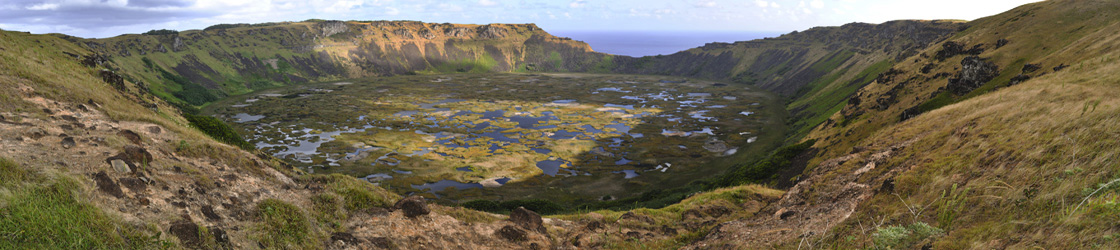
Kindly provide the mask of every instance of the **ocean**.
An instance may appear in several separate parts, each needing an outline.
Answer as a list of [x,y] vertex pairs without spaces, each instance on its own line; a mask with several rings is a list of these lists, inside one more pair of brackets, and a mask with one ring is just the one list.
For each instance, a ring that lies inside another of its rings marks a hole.
[[702,46],[707,43],[716,42],[726,42],[745,41],[770,37],[775,37],[781,34],[774,32],[688,31],[571,31],[562,30],[549,32],[553,35],[586,42],[596,51],[610,54],[631,56],[635,57],[672,54],[680,51]]

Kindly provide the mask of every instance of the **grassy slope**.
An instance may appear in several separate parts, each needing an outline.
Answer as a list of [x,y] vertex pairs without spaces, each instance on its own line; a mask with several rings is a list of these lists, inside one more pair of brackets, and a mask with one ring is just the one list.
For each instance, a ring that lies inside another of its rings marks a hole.
[[[200,228],[202,242],[180,242],[167,231],[168,222],[188,212],[162,203],[136,205],[135,200],[166,196],[180,188],[201,186],[215,193],[236,187],[236,182],[227,182],[223,185],[211,184],[225,173],[236,173],[237,179],[253,182],[253,189],[263,188],[283,193],[281,200],[271,200],[271,205],[317,203],[315,210],[310,207],[284,210],[272,215],[288,218],[316,217],[315,221],[299,220],[285,224],[303,229],[300,235],[253,226],[273,219],[267,216],[230,219],[210,227],[237,225],[225,231],[236,245],[249,246],[248,238],[258,238],[263,245],[288,244],[319,248],[329,234],[357,211],[377,207],[387,207],[397,196],[366,182],[343,176],[300,176],[295,180],[305,184],[326,186],[323,192],[311,194],[284,189],[281,174],[266,168],[285,169],[276,162],[262,161],[248,152],[218,143],[192,127],[173,109],[128,81],[122,89],[114,88],[99,77],[101,66],[87,67],[72,55],[89,55],[94,54],[56,36],[0,31],[0,98],[0,131],[4,131],[5,152],[0,152],[0,248],[157,249],[187,245],[197,247],[219,247],[204,227]],[[133,190],[120,200],[97,190],[102,183],[89,180],[93,173],[109,171],[110,178],[134,176],[114,172],[104,165],[103,156],[86,156],[86,151],[75,152],[79,148],[105,154],[119,150],[124,139],[118,138],[115,131],[122,126],[142,126],[161,126],[160,136],[176,139],[158,140],[152,138],[142,146],[158,157],[141,167],[139,175],[151,179],[153,187],[141,192]],[[59,119],[60,112],[76,116],[82,123],[102,125],[101,130],[89,126],[83,135],[57,125],[71,118]],[[71,133],[78,138],[78,148],[66,150],[59,146],[57,137],[68,136],[55,131]],[[329,196],[333,199],[312,202],[310,196]],[[78,112],[71,108],[79,104],[92,111]],[[47,136],[38,140],[32,133],[39,130]],[[247,197],[248,193],[234,193],[233,196]],[[296,238],[277,238],[281,234]],[[220,164],[224,170],[213,171]],[[162,192],[153,185],[163,185]]]
[[[978,56],[998,66],[1000,74],[988,83],[966,95],[955,95],[944,90],[949,78],[955,76],[965,55],[958,55],[938,61],[933,55],[942,50],[941,44],[936,44],[922,51],[921,55],[910,58],[892,66],[904,73],[895,76],[892,82],[871,84],[860,90],[861,105],[845,105],[839,113],[834,113],[824,125],[815,128],[806,139],[818,139],[817,147],[826,149],[819,160],[838,156],[847,153],[861,139],[871,135],[880,129],[899,122],[901,113],[912,107],[928,110],[986,93],[1007,86],[1010,78],[1021,73],[1025,63],[1036,63],[1041,65],[1041,70],[1024,74],[1036,77],[1054,72],[1052,68],[1063,64],[1077,67],[1077,63],[1108,49],[1103,47],[1092,51],[1087,47],[1101,38],[1101,33],[1118,21],[1115,17],[1120,9],[1114,4],[1104,1],[1087,1],[1071,4],[1061,1],[1049,1],[1020,7],[1002,14],[980,19],[969,23],[970,28],[948,40],[965,44],[967,49],[979,44],[985,51]],[[877,108],[876,100],[895,94],[895,102],[885,109]],[[995,45],[1002,38],[1010,42],[1005,46],[996,49]],[[931,66],[928,73],[921,72],[927,65]],[[905,85],[899,89],[895,90],[900,83]],[[945,77],[937,74],[950,75]]]
[[954,21],[918,21],[906,20],[875,25],[854,23],[838,27],[819,27],[774,38],[734,43],[715,43],[666,56],[636,58],[616,57],[617,72],[674,75],[726,80],[752,85],[781,94],[791,99],[787,107],[791,112],[791,139],[786,143],[794,143],[845,105],[848,99],[859,89],[871,83],[878,74],[887,70],[889,66],[931,44],[946,38],[960,28],[962,23]]
[[[1120,14],[1120,4],[1109,1],[1049,1],[1020,7],[1006,13],[971,22],[972,28],[952,39],[970,44],[991,42],[1003,38],[1012,41],[1004,48],[987,50],[981,56],[1000,66],[1001,70],[1018,74],[1023,62],[1042,63],[1044,74],[1017,86],[994,88],[1007,82],[1006,73],[966,96],[953,97],[955,103],[900,123],[897,116],[906,106],[924,103],[945,79],[911,85],[901,100],[917,100],[882,111],[869,111],[850,127],[818,129],[811,137],[826,139],[825,153],[817,161],[848,153],[854,145],[875,152],[907,140],[913,142],[870,171],[870,176],[893,175],[893,190],[876,194],[862,204],[852,216],[822,239],[838,248],[886,247],[892,234],[887,226],[905,226],[923,223],[945,230],[929,239],[905,239],[894,247],[907,248],[930,244],[936,249],[995,248],[1115,248],[1119,246],[1115,229],[1107,221],[1115,220],[1120,212],[1116,183],[1110,182],[1120,177],[1116,171],[1117,139],[1116,130],[1120,104],[1116,99],[1120,53],[1112,49],[1120,44],[1120,36],[1114,33],[1120,26],[1115,17]],[[863,161],[852,161],[827,174],[843,174],[864,167]],[[910,73],[927,62],[895,65]],[[880,93],[889,86],[870,86],[862,91]],[[1072,66],[1055,73],[1050,68],[1061,64]],[[938,70],[947,70],[952,65],[942,64]],[[956,63],[962,55],[944,61]],[[931,54],[941,47],[925,51]]]

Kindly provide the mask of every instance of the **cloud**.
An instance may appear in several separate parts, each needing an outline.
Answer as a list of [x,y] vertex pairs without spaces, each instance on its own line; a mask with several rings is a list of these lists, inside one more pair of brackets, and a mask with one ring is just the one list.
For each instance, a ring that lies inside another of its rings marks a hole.
[[811,7],[819,9],[824,8],[824,2],[821,0],[813,0],[810,4]]
[[388,15],[393,16],[400,14],[400,10],[396,8],[392,7],[386,7],[384,14]]
[[700,2],[696,2],[694,5],[698,7],[704,7],[708,8],[717,6],[717,3],[714,1],[698,1]]
[[490,0],[480,0],[479,2],[478,0],[478,5],[483,6],[494,6],[498,4],[497,2]]
[[569,5],[570,8],[581,8],[585,6],[586,4],[585,0],[574,0],[576,1],[572,1]]
[[762,0],[755,0],[754,2],[758,7],[765,8],[769,6],[769,2]]

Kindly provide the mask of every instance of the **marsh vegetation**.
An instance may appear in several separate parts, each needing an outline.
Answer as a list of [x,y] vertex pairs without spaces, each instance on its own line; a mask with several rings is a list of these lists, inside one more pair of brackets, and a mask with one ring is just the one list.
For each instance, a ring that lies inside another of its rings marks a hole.
[[232,97],[208,106],[204,113],[226,120],[260,150],[288,161],[311,173],[340,173],[363,178],[397,192],[451,200],[540,198],[573,203],[629,197],[648,190],[663,189],[718,175],[773,148],[783,138],[784,112],[778,98],[743,85],[690,79],[649,76],[572,74],[458,74],[379,77],[278,88]]

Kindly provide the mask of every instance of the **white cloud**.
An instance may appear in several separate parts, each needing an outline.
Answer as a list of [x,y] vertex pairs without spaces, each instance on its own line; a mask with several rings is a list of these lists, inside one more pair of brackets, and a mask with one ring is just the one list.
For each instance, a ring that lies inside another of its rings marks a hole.
[[769,6],[769,2],[762,0],[754,0],[755,4],[759,7],[765,8]]
[[810,4],[811,7],[819,9],[824,8],[824,2],[821,0],[813,0]]
[[779,8],[781,7],[778,3],[774,2],[770,2],[770,7],[775,8]]
[[711,8],[709,7],[714,7],[718,4],[714,1],[701,1],[695,3],[695,6],[700,7],[706,7]]
[[569,5],[569,7],[574,8],[581,8],[585,6],[586,6],[586,4],[585,0],[574,0],[576,1],[572,1]]
[[387,7],[385,10],[384,14],[392,16],[398,15],[400,14],[400,10],[396,8],[392,7]]
[[481,0],[477,2],[481,6],[494,6],[498,4],[497,2],[490,0]]
[[41,4],[30,6],[25,9],[29,10],[54,10],[58,9],[59,5],[60,4],[52,3],[45,3]]

